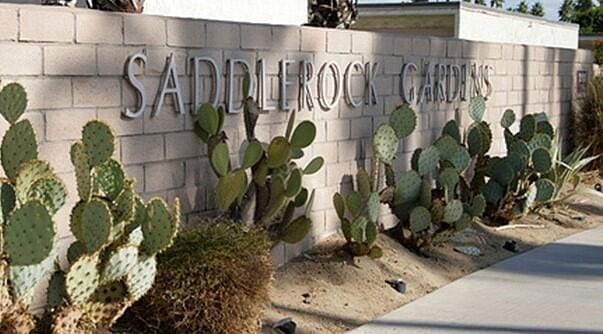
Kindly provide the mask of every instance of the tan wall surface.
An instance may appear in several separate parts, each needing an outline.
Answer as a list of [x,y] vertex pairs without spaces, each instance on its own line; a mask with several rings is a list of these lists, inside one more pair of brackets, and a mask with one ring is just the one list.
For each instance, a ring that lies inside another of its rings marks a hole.
[[[572,96],[575,91],[576,71],[592,69],[590,52],[510,45],[488,44],[449,39],[402,37],[392,34],[342,31],[307,28],[240,24],[106,13],[94,11],[34,6],[0,5],[0,76],[2,86],[13,81],[23,83],[29,95],[29,110],[27,114],[39,134],[41,158],[49,160],[70,188],[68,204],[59,212],[60,234],[66,243],[70,237],[67,223],[70,209],[76,200],[73,169],[69,160],[69,147],[80,135],[80,129],[87,121],[99,118],[111,124],[119,137],[117,157],[125,164],[128,173],[138,179],[137,188],[147,197],[158,195],[167,197],[170,202],[177,196],[182,199],[184,214],[200,213],[212,208],[212,187],[216,181],[210,168],[204,147],[192,132],[194,116],[176,114],[169,104],[157,118],[150,117],[149,109],[141,119],[126,120],[121,117],[122,109],[135,106],[135,92],[124,78],[124,65],[129,54],[143,51],[148,57],[147,66],[139,71],[152,102],[167,56],[174,52],[187,106],[191,104],[191,66],[187,58],[194,55],[210,55],[223,67],[227,58],[243,58],[253,63],[260,58],[265,58],[272,85],[270,100],[278,99],[278,63],[279,59],[312,60],[318,65],[333,59],[343,67],[351,61],[380,62],[380,69],[377,77],[378,105],[352,108],[341,100],[337,108],[329,111],[299,111],[298,119],[312,119],[318,128],[317,141],[309,148],[308,157],[323,155],[328,163],[319,174],[306,178],[306,185],[317,189],[313,214],[314,224],[312,235],[299,245],[275,248],[274,255],[279,265],[319,239],[338,230],[339,224],[331,204],[332,196],[371,152],[371,135],[377,123],[385,120],[389,112],[402,102],[399,93],[399,76],[403,63],[414,62],[485,64],[494,66],[493,83],[494,91],[488,102],[487,120],[498,125],[500,114],[508,107],[520,113],[546,112],[562,134],[566,133]],[[408,168],[410,155],[417,146],[429,144],[440,131],[446,121],[455,117],[455,109],[461,109],[460,120],[466,126],[469,122],[466,113],[467,102],[425,104],[417,108],[419,119],[419,129],[400,145],[397,169]],[[287,112],[272,111],[260,118],[258,132],[263,140],[284,132]],[[241,114],[228,116],[225,125],[234,152],[245,137]],[[494,125],[496,141],[493,149],[500,151],[504,149],[501,129]],[[293,88],[288,98],[295,107],[297,98]],[[291,66],[290,80],[294,80],[297,66]],[[5,132],[7,124],[2,120],[0,134]]]

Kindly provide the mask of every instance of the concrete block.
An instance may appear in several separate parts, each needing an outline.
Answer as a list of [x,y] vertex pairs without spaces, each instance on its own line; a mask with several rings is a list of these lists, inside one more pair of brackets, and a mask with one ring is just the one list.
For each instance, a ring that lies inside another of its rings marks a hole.
[[66,108],[72,106],[72,97],[71,80],[62,78],[27,78],[16,80],[24,86],[28,96],[28,110]]
[[332,30],[327,31],[327,52],[332,53],[349,53],[351,50],[351,43],[352,45],[351,39],[352,33],[344,31],[339,31],[334,29],[330,29]]
[[160,161],[164,159],[164,140],[163,135],[145,135],[143,136],[125,137],[121,139],[121,149],[122,154],[121,161],[125,164],[135,164],[156,161]]
[[241,47],[241,40],[240,27],[238,24],[230,23],[213,23],[207,25],[207,42],[206,46],[210,48],[218,48],[233,49]]
[[169,162],[162,162],[149,164],[145,165],[145,192],[154,192],[158,191],[178,188],[184,185],[184,161],[171,161]]
[[92,75],[96,74],[96,51],[94,47],[90,46],[46,46],[44,49],[44,73],[48,75]]
[[296,51],[300,50],[300,29],[296,27],[288,26],[272,26],[272,50],[279,50]]
[[206,146],[193,131],[186,132],[170,133],[165,135],[166,153],[166,159],[176,159],[197,157],[206,155]]
[[120,106],[121,102],[121,84],[119,79],[89,77],[87,78],[73,78],[73,99],[75,107],[111,107]]
[[85,124],[97,118],[95,109],[62,109],[46,112],[46,138],[48,141],[75,140],[81,138],[81,130]]
[[323,29],[305,27],[301,29],[301,51],[326,51],[327,40],[326,31]]
[[205,23],[195,20],[173,19],[168,19],[167,24],[167,43],[169,46],[186,47],[202,47],[205,45],[206,33],[206,28]]
[[123,44],[123,24],[122,15],[95,11],[94,14],[87,14],[78,12],[75,18],[76,22],[76,42],[81,43],[106,44]]
[[0,10],[0,22],[4,22],[0,27],[0,40],[16,40],[18,37],[18,15],[16,9],[2,8]]
[[270,49],[272,45],[272,31],[270,26],[258,25],[241,25],[241,47],[244,49],[254,49],[263,50]]
[[42,50],[41,46],[21,44],[3,44],[0,48],[0,75],[38,75],[42,74]]
[[131,15],[129,16],[124,16],[124,43],[128,45],[166,45],[167,36],[166,29],[166,23],[164,19],[159,17],[140,15]]
[[34,7],[29,7],[20,9],[20,40],[25,41],[52,42],[72,42],[74,39],[74,32],[75,28],[74,19],[74,15],[68,11],[64,11],[45,9],[38,9]]

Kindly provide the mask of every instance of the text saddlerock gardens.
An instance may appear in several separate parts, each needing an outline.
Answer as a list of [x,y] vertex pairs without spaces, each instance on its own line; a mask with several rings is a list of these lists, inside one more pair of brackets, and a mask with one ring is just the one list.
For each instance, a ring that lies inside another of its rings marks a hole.
[[[380,66],[379,62],[366,62],[352,61],[343,68],[335,61],[326,62],[317,67],[312,61],[303,60],[298,63],[299,75],[289,74],[291,67],[296,65],[296,61],[283,59],[279,63],[279,95],[278,108],[282,110],[314,110],[316,100],[321,109],[327,111],[335,107],[343,97],[350,106],[357,108],[363,104],[376,105],[378,95],[376,81]],[[480,95],[488,98],[492,93],[492,85],[491,76],[494,70],[492,66],[474,64],[431,64],[424,61],[422,66],[412,63],[404,63],[400,70],[399,94],[404,102],[411,105],[427,103],[451,103],[457,101],[464,101],[473,96]],[[226,59],[225,77],[221,65],[209,57],[192,57],[193,73],[192,79],[193,95],[193,107],[191,112],[195,114],[202,103],[208,102],[217,107],[220,103],[220,94],[224,77],[226,86],[225,107],[229,113],[242,112],[242,105],[236,105],[237,92],[235,90],[236,70],[239,68],[252,74],[250,88],[263,110],[267,111],[276,109],[277,105],[269,105],[267,95],[269,91],[265,59],[258,60],[254,70],[248,61],[241,59]],[[185,113],[183,98],[173,53],[167,60],[156,97],[152,116],[160,114],[166,95],[173,95],[178,113]],[[142,81],[135,76],[135,67],[137,63],[147,64],[147,57],[142,52],[129,57],[126,68],[126,77],[137,93],[138,99],[136,110],[126,109],[123,114],[130,118],[141,117],[147,106],[147,93]],[[211,77],[211,93],[206,97],[202,96],[202,75]],[[353,78],[363,77],[363,97],[352,96],[353,86],[359,82]],[[287,100],[288,92],[293,89],[298,90],[297,109]],[[202,73],[202,64],[206,64],[211,73]],[[316,98],[312,86],[316,88]]]

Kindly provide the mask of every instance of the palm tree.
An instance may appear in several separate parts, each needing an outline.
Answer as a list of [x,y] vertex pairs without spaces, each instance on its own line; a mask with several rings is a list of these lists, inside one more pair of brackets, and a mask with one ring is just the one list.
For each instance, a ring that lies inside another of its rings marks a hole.
[[530,11],[530,14],[535,16],[542,17],[545,15],[544,8],[541,2],[537,2],[535,3],[534,3]]
[[491,0],[490,2],[490,6],[494,8],[503,8],[504,4],[504,0]]
[[575,7],[575,10],[578,11],[584,11],[592,9],[595,6],[593,0],[577,0]]
[[574,0],[564,0],[558,12],[559,17],[560,21],[567,22],[572,22],[575,12],[575,5],[576,5]]

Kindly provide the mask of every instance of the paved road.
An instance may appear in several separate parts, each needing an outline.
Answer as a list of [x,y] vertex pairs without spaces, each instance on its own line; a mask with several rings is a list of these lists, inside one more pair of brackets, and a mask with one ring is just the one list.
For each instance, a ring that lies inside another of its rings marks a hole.
[[391,313],[351,332],[355,334],[403,334],[442,333],[487,333],[582,334],[603,333],[603,227],[581,233],[512,258],[487,269],[469,275]]

